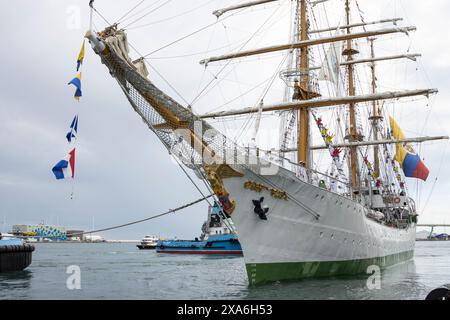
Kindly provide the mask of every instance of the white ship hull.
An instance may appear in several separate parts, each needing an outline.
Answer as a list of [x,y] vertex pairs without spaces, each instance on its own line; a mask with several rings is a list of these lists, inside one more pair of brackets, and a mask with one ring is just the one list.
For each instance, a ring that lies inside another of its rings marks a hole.
[[[244,177],[232,177],[223,180],[232,198],[236,200],[237,206],[231,217],[236,227],[243,250],[250,285],[266,282],[338,275],[365,273],[369,265],[377,265],[383,268],[412,258],[415,244],[415,224],[406,229],[400,229],[386,226],[366,217],[367,209],[362,205],[350,199],[301,181],[291,172],[281,168],[277,175],[263,177],[263,182],[251,170],[245,169]],[[265,190],[260,193],[244,188],[244,183],[251,180],[264,185],[272,184],[279,187],[298,201],[277,199],[271,196],[270,191]],[[259,199],[262,195],[265,199],[263,204],[269,207],[268,220],[262,220],[254,212],[253,200]],[[321,215],[319,219],[314,218],[313,213]]]

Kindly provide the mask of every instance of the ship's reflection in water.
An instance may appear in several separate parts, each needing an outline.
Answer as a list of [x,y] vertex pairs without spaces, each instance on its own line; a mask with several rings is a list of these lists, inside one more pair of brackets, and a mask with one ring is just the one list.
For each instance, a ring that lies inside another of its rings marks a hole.
[[[369,288],[367,284],[377,284],[369,279],[370,275],[306,280],[298,282],[276,283],[253,287],[248,287],[243,257],[210,257],[195,255],[170,255],[138,250],[133,244],[38,244],[30,268],[23,272],[16,273],[0,274],[0,299],[183,299],[187,300],[198,299],[424,299],[430,291],[448,282],[450,271],[450,242],[417,242],[415,260],[383,270],[380,277],[380,288]],[[69,290],[66,285],[68,277],[67,268],[71,266],[79,266],[81,273],[81,290]]]

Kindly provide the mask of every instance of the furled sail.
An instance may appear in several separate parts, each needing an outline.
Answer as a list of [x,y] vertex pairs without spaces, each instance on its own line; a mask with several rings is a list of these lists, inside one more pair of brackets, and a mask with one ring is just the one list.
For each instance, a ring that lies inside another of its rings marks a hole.
[[149,74],[147,67],[143,58],[141,58],[134,61],[133,60],[133,65],[135,66],[138,73],[145,78],[147,78]]
[[[336,93],[340,92],[339,91],[340,75],[340,70],[341,60],[343,48],[343,42],[336,42],[331,44],[326,55],[321,69],[320,70],[318,79],[332,82],[336,88]],[[335,36],[340,36],[339,28],[336,32]]]
[[[128,62],[132,62],[131,61],[129,57],[129,49],[127,36],[125,32],[121,30],[116,30],[118,31],[115,31],[113,36],[107,36],[104,40],[107,45],[112,49],[113,49],[114,53],[124,60]],[[106,31],[105,35],[109,35]]]

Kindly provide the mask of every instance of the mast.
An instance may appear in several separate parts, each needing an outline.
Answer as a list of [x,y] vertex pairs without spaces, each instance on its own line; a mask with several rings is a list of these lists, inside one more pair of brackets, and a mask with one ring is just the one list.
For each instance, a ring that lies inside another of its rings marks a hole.
[[[358,153],[357,155],[358,149],[355,145],[350,148],[350,163],[351,185],[354,191],[359,188],[359,178]],[[349,120],[350,130],[348,138],[349,142],[357,142],[358,136],[356,124],[356,120],[355,103],[349,103]],[[355,96],[354,75],[354,67],[351,63],[348,66],[348,92],[349,96]],[[352,48],[352,40],[348,38],[347,43],[347,47],[342,54],[347,55],[347,61],[353,60],[353,54],[359,53]],[[345,6],[346,14],[347,25],[350,25],[350,7],[349,0],[346,0]],[[351,27],[347,27],[347,34],[351,34]]]
[[[374,142],[378,140],[378,123],[381,119],[379,107],[379,102],[374,99],[373,104],[372,116],[368,119],[372,121],[372,126]],[[377,179],[380,174],[379,145],[375,144],[373,148],[374,156],[374,175]],[[372,94],[376,94],[377,85],[376,82],[377,81],[376,74],[376,65],[374,60],[371,65],[372,83]],[[371,56],[373,60],[375,57],[374,44],[375,38],[370,38],[371,52]]]
[[[297,147],[298,145],[297,159],[299,163],[303,163],[305,167],[309,167],[309,158],[308,154],[309,140],[309,110],[305,108],[299,110],[298,134]],[[300,86],[299,90],[308,93],[309,85],[309,79],[308,60],[309,56],[308,51],[308,46],[300,48],[300,59],[299,63],[300,75]],[[307,13],[306,0],[300,0],[300,25],[299,23],[300,40],[303,41],[308,40],[308,34],[307,27],[308,29]],[[299,94],[299,99],[306,100],[310,98],[300,95]]]

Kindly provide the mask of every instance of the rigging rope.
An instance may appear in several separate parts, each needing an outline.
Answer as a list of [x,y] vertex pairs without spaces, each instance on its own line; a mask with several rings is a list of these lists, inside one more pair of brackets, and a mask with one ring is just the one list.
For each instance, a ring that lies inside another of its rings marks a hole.
[[[167,79],[165,79],[163,75],[151,65],[148,61],[144,60],[145,63],[160,77],[184,102],[188,105],[190,105],[189,104],[185,98],[173,87]],[[128,41],[129,46],[140,56],[142,56],[138,50],[129,42]]]
[[432,196],[436,185],[438,181],[438,178],[440,174],[442,167],[444,158],[446,158],[446,156],[448,149],[448,143],[446,143],[445,149],[441,159],[439,167],[438,172],[432,186],[430,193],[427,198],[423,207],[421,215],[423,215],[428,204]]
[[146,11],[146,10],[155,6],[159,4],[162,0],[157,0],[155,1],[154,1],[150,4],[146,6],[138,12],[136,12],[127,17],[122,20],[122,24],[123,23],[126,21],[130,20],[135,17],[141,14]]
[[183,40],[203,31],[217,24],[217,23],[222,21],[238,13],[235,13],[235,14],[228,16],[220,20],[218,20],[213,23],[207,25],[189,34],[182,37],[167,44],[160,48],[155,50],[144,56],[142,57],[145,58],[146,58],[151,55],[175,44],[182,41]]
[[[289,56],[290,49],[288,53],[284,54],[284,56],[282,60],[278,66],[276,70],[271,77],[268,84],[266,88],[263,92],[261,96],[256,103],[255,106],[256,107],[258,103],[262,103],[269,91],[276,79],[281,69]],[[239,130],[238,134],[235,137],[235,141],[242,138],[248,127],[254,123],[252,122],[259,121],[257,120],[262,118],[260,114],[255,114],[257,115],[250,114]]]
[[117,20],[116,24],[118,24],[132,12],[137,8],[143,3],[147,0],[143,0],[141,1],[135,6],[120,18]]
[[154,9],[153,9],[144,15],[130,23],[123,28],[123,29],[127,29],[128,27],[141,20],[147,16],[161,8],[171,2],[173,0],[168,0],[166,1]]
[[254,91],[257,89],[261,89],[264,84],[269,81],[272,77],[272,76],[255,85],[252,88],[238,96],[234,98],[215,108],[210,109],[210,112],[216,111],[220,109],[241,98],[249,93]]
[[[281,69],[285,63],[289,55],[289,53],[284,55],[284,57],[277,68],[274,73],[271,77],[268,84],[267,85],[261,96],[255,106],[259,103],[262,103],[269,91],[277,77]],[[235,140],[240,139],[241,139],[247,129],[253,122],[259,118],[260,119],[261,114],[258,114],[254,115],[249,115],[246,121],[241,127],[238,134],[236,135]]]
[[203,3],[203,4],[181,13],[167,18],[155,21],[145,24],[133,27],[128,29],[129,30],[133,30],[150,26],[157,24],[175,19],[195,11],[206,6],[210,3],[214,1],[215,0],[208,0],[207,2]]
[[[138,224],[159,218],[182,210],[197,204],[204,201],[207,201],[207,199],[213,197],[213,193],[208,196],[206,196],[194,201],[181,206],[174,209],[170,209],[167,211],[147,218],[127,223],[106,228],[77,233],[72,234],[72,236],[80,236],[90,234],[97,233],[119,229]],[[30,237],[28,236],[26,237],[18,237],[21,238],[41,238],[44,236],[34,236]],[[45,238],[54,238],[57,236],[51,237],[53,236],[45,236]]]
[[[217,78],[226,68],[231,62],[232,60],[231,58],[214,76],[212,80],[203,88],[193,100],[190,105],[194,105],[194,104],[202,95]],[[280,9],[281,7],[277,8],[264,22],[240,48],[238,51],[239,52],[257,35],[260,31],[273,17]],[[236,14],[240,12],[239,10]],[[228,17],[232,16],[231,14],[230,16],[226,16]],[[220,20],[223,21],[224,19]]]
[[96,8],[92,6],[93,7],[91,7],[93,11],[97,14],[106,22],[108,26],[109,26],[113,25],[99,12]]
[[[187,177],[199,192],[206,200],[205,196],[198,185],[195,182],[185,169],[176,156],[173,157],[173,158],[177,163],[178,165]],[[208,204],[212,206],[212,205],[207,199]]]
[[[165,56],[146,58],[149,59],[153,60],[168,59],[175,59],[189,57],[207,54],[224,49],[238,44],[242,44],[247,38],[247,36],[245,39],[241,39],[241,40],[230,43],[224,46],[219,47],[209,50],[201,52],[192,53],[188,54],[173,56]],[[238,45],[237,48],[239,47]]]

